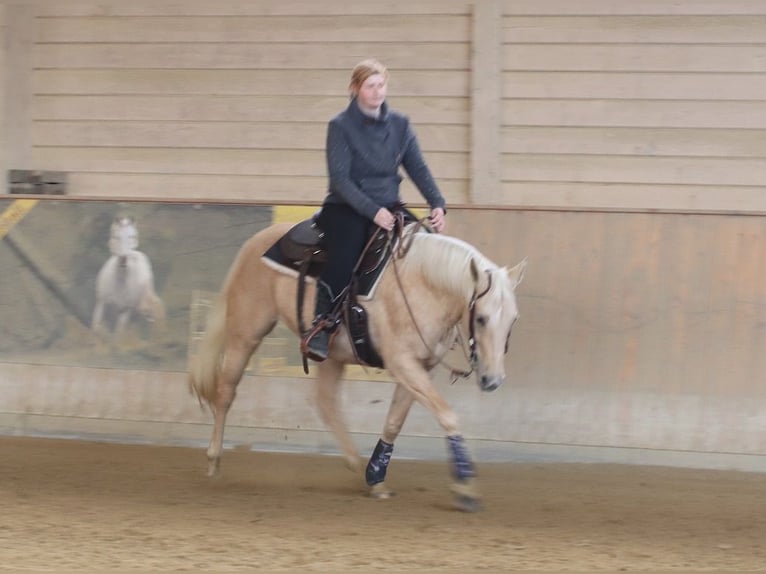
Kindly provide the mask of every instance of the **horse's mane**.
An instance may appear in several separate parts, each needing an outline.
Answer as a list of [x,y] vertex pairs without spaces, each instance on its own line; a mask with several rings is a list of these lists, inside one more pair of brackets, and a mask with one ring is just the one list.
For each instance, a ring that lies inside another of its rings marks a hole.
[[475,262],[480,272],[486,269],[494,271],[499,267],[486,257],[473,246],[457,238],[444,235],[418,233],[414,235],[412,247],[404,259],[404,263],[407,268],[421,269],[426,280],[435,287],[462,294],[468,299],[475,288],[470,269],[471,259]]
[[114,255],[124,255],[126,251],[138,249],[138,230],[135,224],[135,220],[130,216],[116,216],[110,227],[110,233],[109,244],[110,252]]

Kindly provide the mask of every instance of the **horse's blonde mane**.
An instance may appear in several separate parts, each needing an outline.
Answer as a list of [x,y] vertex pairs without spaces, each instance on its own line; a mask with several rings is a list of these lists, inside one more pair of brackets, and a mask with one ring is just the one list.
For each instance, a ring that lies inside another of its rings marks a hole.
[[444,235],[417,233],[413,238],[412,248],[404,259],[405,265],[409,268],[423,269],[426,280],[435,287],[462,294],[466,297],[470,296],[474,289],[474,284],[470,270],[471,259],[475,262],[479,272],[486,269],[494,270],[499,267],[491,261],[475,248],[469,244],[457,238]]

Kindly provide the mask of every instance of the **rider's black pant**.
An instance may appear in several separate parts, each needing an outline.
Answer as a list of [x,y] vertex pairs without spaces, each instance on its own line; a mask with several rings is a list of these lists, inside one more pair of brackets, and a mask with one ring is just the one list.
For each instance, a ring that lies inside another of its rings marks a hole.
[[324,231],[328,255],[328,261],[319,279],[330,288],[333,298],[338,297],[343,289],[349,284],[354,267],[367,241],[373,222],[358,213],[349,206],[344,204],[324,204],[318,218],[319,227]]

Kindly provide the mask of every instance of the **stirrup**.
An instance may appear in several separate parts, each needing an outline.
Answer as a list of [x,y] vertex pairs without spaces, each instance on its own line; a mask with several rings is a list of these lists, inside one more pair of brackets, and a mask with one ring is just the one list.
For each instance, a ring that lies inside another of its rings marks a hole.
[[324,330],[328,323],[327,319],[323,319],[318,321],[305,333],[300,342],[300,350],[303,356],[316,362],[323,362],[329,355],[330,337],[330,333],[327,333],[328,339],[327,352],[327,356],[317,355],[309,346],[311,340],[317,335]]

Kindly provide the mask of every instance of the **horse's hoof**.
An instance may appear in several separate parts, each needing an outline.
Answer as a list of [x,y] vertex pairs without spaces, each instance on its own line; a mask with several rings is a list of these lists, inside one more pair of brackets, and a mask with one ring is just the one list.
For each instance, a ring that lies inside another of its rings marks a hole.
[[456,495],[454,503],[456,509],[465,512],[478,512],[482,510],[482,505],[480,499],[467,496],[460,495]]
[[461,511],[466,512],[478,512],[482,510],[481,499],[465,495],[456,494],[454,502],[455,508]]
[[347,469],[355,474],[361,474],[364,467],[363,463],[359,457],[353,458],[345,458],[345,465]]
[[369,496],[375,499],[388,499],[392,498],[395,494],[395,492],[391,490],[386,486],[384,482],[381,482],[370,487]]
[[466,479],[452,484],[451,488],[454,498],[455,507],[460,510],[466,512],[479,512],[482,508],[481,503],[481,499],[478,493],[474,479]]
[[214,459],[209,459],[208,464],[207,477],[215,477],[219,475],[220,469],[220,458],[216,458]]

